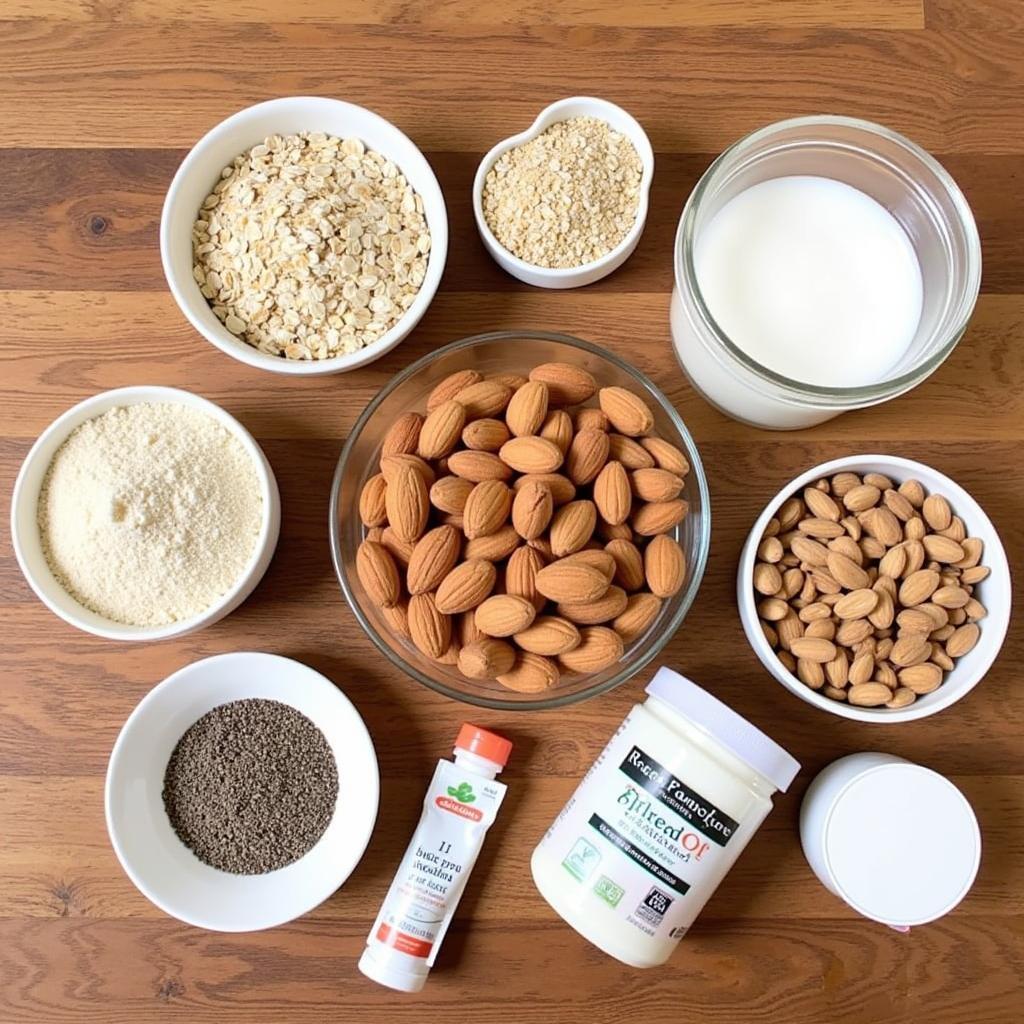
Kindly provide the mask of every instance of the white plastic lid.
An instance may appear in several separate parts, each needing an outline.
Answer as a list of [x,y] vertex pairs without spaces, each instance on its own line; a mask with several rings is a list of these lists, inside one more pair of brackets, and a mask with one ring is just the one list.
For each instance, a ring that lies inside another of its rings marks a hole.
[[841,896],[863,915],[897,928],[923,924],[947,914],[965,897],[973,882],[980,864],[981,838],[974,810],[959,789],[941,775],[921,766],[903,762],[877,766],[856,777],[836,797],[825,825],[824,845],[826,865]]
[[760,730],[715,697],[687,678],[663,666],[646,687],[646,692],[662,701],[679,713],[695,722],[738,758],[773,784],[777,790],[785,792],[801,767],[789,753]]
[[410,957],[387,946],[376,944],[366,946],[358,963],[358,968],[365,976],[382,985],[398,991],[414,993],[422,990],[429,973],[425,960]]

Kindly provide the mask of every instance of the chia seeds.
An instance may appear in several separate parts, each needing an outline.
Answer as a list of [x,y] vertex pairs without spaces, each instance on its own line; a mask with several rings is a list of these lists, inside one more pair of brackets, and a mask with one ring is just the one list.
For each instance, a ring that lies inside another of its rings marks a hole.
[[184,733],[171,754],[164,776],[163,800],[172,828],[185,845],[205,864],[230,873],[248,875],[265,873],[287,866],[305,855],[317,842],[333,816],[338,790],[337,768],[332,751],[321,731],[306,717],[287,704],[265,699],[246,699],[220,705],[201,717]]

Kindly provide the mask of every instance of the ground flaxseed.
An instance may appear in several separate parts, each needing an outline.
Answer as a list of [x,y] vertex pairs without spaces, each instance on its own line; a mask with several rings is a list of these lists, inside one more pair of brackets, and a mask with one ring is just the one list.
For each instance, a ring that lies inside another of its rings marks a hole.
[[259,874],[282,868],[302,857],[315,845],[331,821],[338,792],[337,766],[331,749],[321,731],[309,719],[290,706],[273,700],[245,699],[220,705],[198,719],[177,742],[165,770],[163,800],[170,822],[179,838],[207,865],[236,874]]

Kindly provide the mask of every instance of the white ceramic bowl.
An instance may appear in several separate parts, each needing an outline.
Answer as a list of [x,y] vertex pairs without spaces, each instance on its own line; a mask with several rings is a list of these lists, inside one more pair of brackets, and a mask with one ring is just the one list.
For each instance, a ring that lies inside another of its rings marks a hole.
[[[868,454],[837,459],[815,466],[786,485],[767,505],[750,532],[741,555],[737,578],[737,594],[740,616],[748,640],[764,666],[785,687],[806,702],[831,713],[859,721],[890,724],[924,718],[945,709],[966,695],[984,676],[1000,651],[1009,625],[1011,608],[1011,589],[1009,568],[1005,551],[993,524],[970,494],[950,478],[922,463],[892,456]],[[968,534],[984,541],[982,563],[991,569],[991,575],[977,586],[976,594],[989,613],[980,623],[980,639],[974,649],[958,660],[937,689],[902,709],[856,707],[827,697],[805,685],[781,664],[762,632],[756,608],[758,598],[751,583],[757,548],[766,526],[784,500],[820,478],[846,471],[858,473],[879,472],[899,483],[908,479],[919,479],[928,493],[938,493],[948,498],[954,513],[964,521]]]
[[[216,931],[237,932],[269,928],[289,921],[316,907],[342,885],[360,861],[374,827],[379,799],[379,776],[373,744],[362,719],[348,698],[328,679],[297,661],[265,653],[239,652],[207,658],[183,668],[156,686],[137,706],[124,725],[113,748],[106,777],[105,808],[109,836],[122,867],[139,890],[160,909],[186,923]],[[202,716],[223,703],[252,698],[276,700],[294,707],[320,729],[331,748],[337,764],[339,791],[333,818],[317,843],[302,858],[283,868],[260,875],[236,875],[205,865],[183,844],[172,829],[162,799],[164,773],[172,751],[184,732]]]
[[[365,365],[387,353],[408,335],[425,313],[438,287],[447,255],[448,227],[444,197],[431,167],[417,146],[395,126],[368,109],[335,99],[316,97],[289,97],[264,102],[239,111],[213,128],[195,144],[180,166],[171,183],[163,206],[160,229],[161,258],[168,285],[180,309],[195,329],[223,352],[251,366],[287,374],[310,375],[343,372]],[[221,170],[241,154],[272,134],[293,134],[305,131],[321,131],[338,137],[357,136],[370,148],[392,159],[422,199],[432,240],[426,275],[417,296],[404,316],[378,340],[356,352],[322,360],[291,360],[263,353],[231,334],[215,316],[192,276],[193,262],[191,232],[201,204],[219,178]]]
[[[592,283],[615,271],[634,251],[644,229],[648,208],[649,193],[654,171],[654,155],[649,139],[640,124],[627,111],[608,101],[594,97],[576,96],[557,101],[542,110],[528,130],[497,143],[485,156],[478,167],[473,185],[473,209],[478,230],[486,248],[497,263],[511,275],[528,284],[551,289],[574,288]],[[571,268],[545,268],[529,263],[514,255],[501,244],[487,225],[483,212],[482,200],[485,178],[497,159],[507,151],[536,137],[557,122],[581,116],[600,118],[630,139],[637,151],[643,164],[639,203],[634,224],[623,240],[605,256],[586,264]]]
[[[277,543],[280,524],[280,501],[276,479],[263,451],[246,429],[219,406],[188,391],[169,387],[135,386],[103,392],[83,401],[66,411],[44,431],[27,454],[17,477],[12,500],[11,529],[15,553],[26,580],[43,603],[66,622],[82,630],[107,639],[126,641],[155,641],[195,632],[221,619],[241,604],[258,584],[271,561]],[[144,403],[177,403],[210,415],[235,436],[250,455],[259,480],[263,507],[263,518],[256,544],[244,571],[231,589],[219,601],[194,617],[155,627],[135,626],[114,622],[82,606],[56,581],[43,554],[37,521],[37,505],[42,482],[55,453],[75,428],[115,407]]]

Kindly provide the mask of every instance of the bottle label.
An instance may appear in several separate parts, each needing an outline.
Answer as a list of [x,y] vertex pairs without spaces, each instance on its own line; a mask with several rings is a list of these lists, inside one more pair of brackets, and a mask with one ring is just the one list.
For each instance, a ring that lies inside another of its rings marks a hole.
[[681,938],[760,821],[760,817],[745,827],[704,795],[696,783],[676,775],[647,750],[631,728],[632,712],[599,756],[541,842],[541,847],[561,864],[568,884],[574,887],[572,901],[581,908],[595,898],[623,922],[649,936],[675,941]]
[[495,819],[506,789],[505,784],[482,777],[444,759],[438,765],[425,798],[423,815],[386,898],[371,935],[376,941],[432,964],[488,829]]

